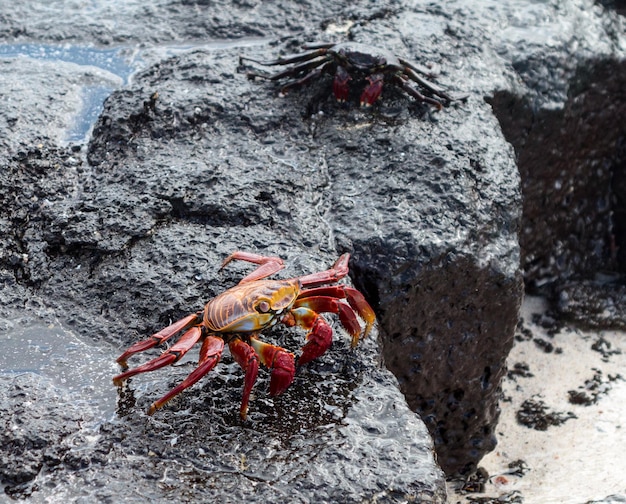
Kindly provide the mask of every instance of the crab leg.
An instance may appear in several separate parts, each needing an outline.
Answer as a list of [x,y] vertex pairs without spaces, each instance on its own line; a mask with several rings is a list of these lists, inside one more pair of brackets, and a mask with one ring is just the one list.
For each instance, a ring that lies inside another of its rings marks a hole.
[[188,375],[186,379],[173,389],[151,405],[147,414],[152,415],[158,409],[159,409],[167,402],[187,388],[193,385],[215,367],[222,355],[224,344],[224,339],[213,336],[207,336],[202,345],[200,352],[198,367]]
[[235,251],[223,261],[220,269],[222,269],[229,263],[234,260],[241,260],[257,264],[260,266],[245,277],[239,282],[240,284],[265,278],[283,269],[284,267],[284,262],[280,257],[264,256],[257,254],[239,251]]
[[[360,328],[356,335],[356,341],[354,334],[344,322],[341,311],[326,310],[320,306],[315,304],[320,297],[324,298],[328,297],[342,299],[346,299],[352,309],[356,311],[359,316],[366,324],[363,334],[363,339],[367,336],[376,320],[376,316],[373,310],[361,292],[353,288],[341,285],[314,288],[302,291],[299,296],[294,306],[306,306],[317,311],[329,311],[339,314],[342,324],[353,337],[352,346],[356,346],[359,336]],[[341,303],[338,304],[345,306]]]
[[314,79],[319,77],[326,69],[326,64],[320,68],[314,67],[314,69],[301,78],[291,81],[284,85],[281,89],[281,94],[285,94],[289,89],[296,88],[305,84]]
[[437,72],[434,72],[427,68],[421,65],[412,62],[398,56],[398,61],[404,66],[419,74],[421,74],[432,78],[436,76]]
[[165,328],[146,339],[136,343],[126,350],[116,361],[125,368],[127,367],[127,359],[134,354],[141,352],[158,345],[164,342],[180,331],[185,330],[194,325],[200,323],[202,312],[189,315]]
[[304,73],[305,75],[286,84],[281,89],[281,93],[286,93],[289,89],[301,86],[318,77],[326,70],[331,58],[324,58],[322,59],[304,63],[287,69],[281,72],[268,75],[255,72],[249,72],[248,76],[252,78],[255,77],[259,77],[274,81],[286,77],[297,76]]
[[270,395],[280,395],[289,387],[293,380],[295,375],[295,359],[293,354],[280,347],[264,342],[256,338],[250,337],[251,345],[260,358],[262,363],[267,367],[271,369],[270,390]]
[[[274,81],[286,77],[295,76],[311,70],[316,69],[328,61],[331,61],[327,58],[324,59],[308,62],[289,68],[283,71],[272,74],[265,74],[254,72],[248,72],[248,77],[259,77]],[[308,73],[303,79],[307,79],[303,82],[305,82],[311,78]]]
[[306,44],[302,46],[304,50],[325,49],[329,49],[336,45],[336,43],[315,43],[311,44]]
[[314,59],[327,53],[327,48],[323,47],[306,53],[295,54],[282,57],[275,60],[266,61],[262,61],[240,55],[240,63],[245,60],[250,61],[265,66],[273,66],[304,62]]
[[404,72],[407,77],[417,83],[437,96],[448,101],[454,101],[454,98],[448,95],[445,90],[441,87],[421,77],[411,66],[407,65],[407,61],[402,63],[405,64]]
[[411,86],[404,80],[401,78],[399,78],[399,86],[406,92],[418,100],[435,106],[438,110],[442,110],[443,104],[433,98],[423,95]]
[[126,379],[138,374],[155,370],[178,361],[185,353],[197,343],[202,336],[202,330],[201,326],[196,326],[191,329],[182,335],[180,339],[171,347],[159,356],[142,365],[124,372],[114,377],[113,381],[116,386],[120,386]]
[[253,348],[238,337],[234,337],[229,343],[229,349],[234,359],[245,372],[244,385],[240,410],[240,417],[245,421],[247,414],[250,394],[257,378],[259,362],[259,359]]
[[328,283],[332,283],[336,282],[347,275],[349,271],[348,264],[350,255],[346,253],[339,257],[331,269],[324,271],[311,274],[300,277],[298,279],[303,287],[316,287]]

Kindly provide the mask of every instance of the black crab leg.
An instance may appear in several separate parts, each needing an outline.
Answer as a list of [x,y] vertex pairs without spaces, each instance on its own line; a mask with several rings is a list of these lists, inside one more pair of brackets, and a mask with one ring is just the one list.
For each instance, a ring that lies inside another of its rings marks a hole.
[[296,77],[304,73],[307,73],[303,79],[312,72],[310,72],[332,60],[329,56],[325,58],[304,62],[274,74],[265,74],[254,72],[248,72],[248,77],[259,77],[274,81],[279,80],[285,77]]
[[402,58],[398,58],[398,61],[404,66],[409,68],[415,72],[426,76],[430,78],[434,77],[436,73],[431,71],[427,68],[409,61]]
[[240,56],[240,64],[244,61],[250,61],[265,66],[269,66],[284,65],[294,63],[299,63],[309,61],[318,57],[326,54],[326,49],[320,49],[315,51],[285,56],[274,60],[266,61],[258,60],[244,56]]
[[408,94],[420,101],[430,104],[434,106],[439,110],[441,110],[443,106],[441,102],[433,98],[426,96],[422,94],[410,85],[406,80],[401,77],[397,77],[397,82],[400,87]]
[[319,78],[326,68],[326,64],[322,67],[315,68],[311,71],[302,77],[298,79],[289,82],[282,86],[281,90],[281,94],[285,94],[290,89],[299,87],[315,79]]
[[307,44],[303,45],[303,49],[308,50],[320,50],[322,49],[327,50],[338,44],[332,43],[313,43],[311,44]]
[[[458,98],[453,97],[447,93],[445,89],[423,78],[410,66],[406,65],[404,69],[404,75],[421,86],[428,90],[435,95],[449,102],[461,99],[464,97]],[[400,60],[405,64],[407,63],[403,60]]]

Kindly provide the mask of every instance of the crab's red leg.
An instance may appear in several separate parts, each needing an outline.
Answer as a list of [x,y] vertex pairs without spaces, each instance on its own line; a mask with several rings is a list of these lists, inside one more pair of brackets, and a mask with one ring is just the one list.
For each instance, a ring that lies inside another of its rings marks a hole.
[[[376,316],[373,310],[361,292],[353,288],[342,285],[337,285],[333,286],[326,286],[305,290],[301,292],[294,306],[306,306],[317,311],[331,311],[339,314],[342,324],[352,336],[352,346],[356,346],[359,338],[360,326],[356,333],[350,329],[350,322],[342,317],[349,317],[350,315],[343,311],[345,306],[344,304],[340,303],[339,311],[329,310],[325,310],[321,303],[326,303],[325,297],[342,299],[346,299],[351,307],[366,324],[362,337],[364,338],[368,335],[376,320]],[[317,301],[320,296],[324,301]]]
[[270,390],[270,396],[278,395],[284,392],[292,383],[295,375],[295,359],[293,354],[280,347],[264,342],[251,336],[251,344],[265,366],[271,369]]
[[215,367],[221,357],[224,346],[224,340],[218,337],[209,335],[204,341],[201,348],[198,367],[188,375],[186,379],[173,389],[151,405],[147,414],[152,415],[158,409],[159,409],[167,402],[187,388],[193,385]]
[[198,342],[202,335],[202,326],[196,326],[184,333],[176,343],[159,356],[142,365],[124,372],[114,377],[113,381],[116,386],[120,386],[126,379],[138,374],[155,370],[175,362],[181,358],[186,352]]
[[365,88],[360,98],[360,106],[370,106],[378,99],[382,92],[384,80],[384,76],[380,73],[368,75],[367,79],[369,83]]
[[279,271],[284,268],[284,263],[282,259],[278,257],[264,256],[257,254],[239,251],[235,251],[223,261],[220,269],[224,268],[229,263],[234,260],[241,260],[257,264],[260,266],[251,273],[244,277],[240,282],[240,284],[265,278]]
[[309,331],[306,337],[307,343],[303,346],[301,355],[298,360],[298,365],[303,365],[317,358],[326,352],[330,347],[332,343],[332,328],[321,315],[306,307],[302,306],[293,309],[283,317],[282,321],[285,325],[290,326],[297,325]]
[[329,283],[334,283],[347,275],[349,271],[348,264],[350,255],[346,253],[339,257],[331,269],[299,277],[298,279],[303,287],[314,287]]
[[202,312],[191,314],[177,321],[146,339],[138,342],[134,344],[123,353],[116,361],[125,368],[127,367],[127,359],[134,354],[141,352],[160,344],[179,332],[185,330],[194,325],[200,323]]
[[245,371],[244,386],[240,411],[241,418],[245,421],[247,414],[250,394],[257,378],[259,362],[259,359],[253,348],[238,337],[234,337],[229,343],[229,348],[234,359],[240,366]]

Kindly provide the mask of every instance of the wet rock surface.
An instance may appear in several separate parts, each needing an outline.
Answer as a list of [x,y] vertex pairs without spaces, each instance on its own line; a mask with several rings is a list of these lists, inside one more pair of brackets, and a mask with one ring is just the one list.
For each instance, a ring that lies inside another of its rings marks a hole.
[[12,496],[22,496],[17,489],[23,485],[27,485],[37,477],[45,466],[47,470],[52,470],[62,464],[72,446],[70,439],[80,430],[81,414],[66,392],[53,386],[43,378],[30,375],[13,377],[2,376],[0,408],[2,423],[2,439],[3,455],[0,461],[0,477],[5,487],[5,492]]
[[[100,423],[96,437],[63,455],[53,471],[41,470],[35,480],[4,474],[6,490],[22,496],[42,490],[61,497],[83,487],[85,498],[108,499],[136,489],[129,499],[193,500],[208,494],[275,499],[287,493],[294,502],[321,501],[444,501],[443,475],[435,463],[427,430],[407,406],[391,374],[377,365],[378,354],[395,376],[410,408],[420,414],[434,439],[440,464],[448,474],[471,471],[484,453],[493,448],[500,380],[513,337],[522,290],[517,238],[522,200],[513,152],[500,132],[499,97],[521,93],[514,80],[520,67],[507,67],[497,54],[520,55],[503,33],[486,31],[486,25],[511,14],[499,4],[484,7],[409,5],[374,6],[226,4],[220,8],[200,2],[163,2],[151,7],[149,26],[142,5],[127,4],[121,13],[103,1],[91,15],[52,5],[62,24],[19,14],[24,4],[3,15],[0,31],[7,42],[121,45],[198,43],[198,47],[168,55],[167,51],[145,50],[140,73],[106,100],[88,144],[65,145],[63,110],[76,110],[78,88],[65,93],[41,77],[41,93],[0,115],[8,156],[0,176],[1,220],[3,302],[19,307],[44,306],[77,334],[97,347],[112,348],[111,361],[123,348],[201,306],[212,296],[235,284],[247,270],[242,264],[218,273],[220,261],[236,248],[281,256],[288,262],[285,277],[326,269],[341,252],[351,251],[352,282],[364,292],[378,313],[381,347],[371,339],[352,353],[340,334],[330,354],[303,370],[285,396],[270,401],[261,376],[248,425],[236,420],[242,376],[228,356],[213,374],[155,417],[145,417],[141,411],[190,372],[190,364],[136,379],[121,393],[117,417]],[[247,80],[237,61],[242,52],[261,60],[297,50],[303,42],[341,38],[378,45],[440,68],[436,81],[469,97],[437,113],[389,86],[372,110],[336,104],[327,78],[280,98],[273,83]],[[573,2],[563,14],[572,24],[584,17],[596,36],[610,30],[612,18],[604,12],[581,15],[585,2]],[[266,337],[294,351],[301,345],[302,334],[278,328]],[[586,46],[579,52],[560,47],[557,62],[593,58],[595,48]],[[3,60],[14,83],[31,70],[31,61]],[[258,42],[206,47],[206,39],[259,37]],[[527,6],[517,23],[531,32],[533,9]],[[539,73],[529,89],[544,83]],[[105,22],[115,15],[124,22]]]
[[[385,501],[445,502],[445,491],[440,487],[441,471],[433,464],[432,446],[423,423],[410,412],[390,373],[376,366],[378,351],[373,339],[361,346],[359,355],[340,349],[332,351],[322,365],[303,370],[287,393],[271,401],[266,393],[267,377],[262,375],[248,422],[242,425],[238,413],[242,377],[239,368],[227,355],[210,379],[193,394],[186,394],[151,418],[142,413],[149,403],[193,369],[192,359],[158,376],[132,381],[120,394],[113,421],[102,422],[111,412],[97,414],[98,406],[76,400],[81,396],[30,372],[6,378],[2,394],[4,430],[3,434],[2,477],[5,492],[13,498],[92,501],[123,500],[143,503],[147,498],[163,502],[190,502],[209,499],[274,501],[285,497],[294,502],[308,502],[312,500],[356,502],[373,497]],[[407,471],[398,472],[396,467],[405,467]]]
[[[242,498],[261,497],[272,500],[287,494],[296,502],[307,502],[313,494],[329,500],[357,501],[376,495],[391,501],[413,498],[436,502],[445,501],[441,472],[434,463],[432,445],[425,427],[408,408],[391,374],[377,367],[378,348],[372,338],[351,354],[347,340],[338,336],[334,351],[326,356],[320,370],[308,369],[279,401],[267,400],[267,376],[260,378],[248,425],[237,420],[243,373],[224,356],[224,371],[215,371],[205,385],[182,399],[199,401],[193,407],[178,403],[150,419],[143,414],[148,405],[188,374],[191,364],[156,375],[137,399],[133,383],[121,395],[118,413],[121,419],[86,432],[97,441],[85,442],[57,457],[54,467],[47,465],[49,446],[30,448],[36,460],[26,476],[14,461],[22,453],[6,452],[5,492],[20,498],[42,491],[58,498],[80,491],[88,499],[105,499],[127,494],[129,486],[135,489],[127,499],[141,501],[147,495],[160,500],[196,500],[210,495]],[[93,346],[115,341],[108,354],[111,364],[121,348],[190,311],[199,309],[205,300],[235,283],[245,271],[234,266],[220,276],[216,267],[234,244],[222,242],[226,228],[235,231],[233,241],[259,240],[260,225],[214,228],[210,237],[201,216],[188,217],[167,226],[157,227],[150,211],[136,217],[151,232],[146,239],[147,230],[123,219],[132,196],[103,190],[97,195],[123,207],[119,210],[107,205],[91,211],[80,199],[76,218],[64,219],[54,212],[42,217],[43,227],[57,237],[46,242],[55,252],[42,258],[34,239],[27,253],[17,254],[13,265],[22,284],[34,286],[22,294],[28,303],[65,306],[67,311],[61,318],[77,333],[87,335]],[[300,252],[302,257],[293,256],[287,274],[327,267]],[[302,334],[279,329],[267,337],[295,350],[301,344]],[[45,392],[36,398],[45,408],[58,408],[58,399]],[[38,432],[41,421],[15,411],[15,416]],[[154,314],[151,305],[168,298],[172,311]],[[45,428],[60,437],[69,426],[51,421]],[[36,381],[36,375],[26,374],[18,379]],[[80,416],[71,432],[78,435]],[[127,295],[144,301],[128,303]],[[168,423],[172,431],[164,437],[163,430]],[[397,467],[406,465],[407,471],[398,474]],[[16,435],[14,430],[7,430],[8,439]],[[73,271],[68,279],[60,270]],[[68,483],[65,473],[75,474]],[[94,416],[90,409],[80,415]],[[8,446],[19,444],[20,436]],[[9,326],[5,334],[15,334]],[[123,252],[132,245],[132,253]]]

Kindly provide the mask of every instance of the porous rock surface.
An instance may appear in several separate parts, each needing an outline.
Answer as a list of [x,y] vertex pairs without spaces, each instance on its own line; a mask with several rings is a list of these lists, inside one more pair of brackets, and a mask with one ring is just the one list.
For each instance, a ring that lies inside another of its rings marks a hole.
[[[143,70],[108,99],[87,145],[65,145],[55,123],[61,110],[76,110],[75,94],[58,92],[56,81],[40,77],[41,94],[68,107],[40,107],[26,100],[19,112],[9,108],[0,121],[7,153],[0,180],[2,206],[2,294],[4,302],[19,307],[43,306],[93,345],[111,346],[111,360],[126,346],[192,311],[250,271],[240,264],[218,273],[219,262],[235,248],[279,255],[287,261],[286,277],[324,269],[342,252],[352,252],[351,280],[365,293],[379,315],[380,348],[372,338],[351,354],[341,334],[329,355],[302,370],[286,395],[270,401],[261,376],[247,425],[236,420],[242,374],[227,356],[210,377],[151,419],[141,411],[188,373],[192,363],[136,380],[122,390],[115,420],[102,422],[96,437],[67,452],[54,449],[54,471],[46,465],[45,449],[30,454],[41,463],[25,477],[3,472],[6,491],[17,497],[45,491],[63,497],[81,488],[86,498],[113,499],[132,488],[128,499],[192,500],[209,495],[272,500],[288,494],[291,501],[445,501],[445,491],[425,427],[407,405],[425,421],[437,449],[439,463],[448,474],[468,473],[495,444],[499,383],[512,342],[522,291],[518,241],[521,200],[514,155],[485,96],[497,112],[500,96],[524,94],[513,61],[531,28],[536,4],[523,4],[513,24],[506,6],[427,5],[392,2],[386,7],[362,2],[346,8],[333,3],[271,7],[241,3],[161,2],[146,11],[126,5],[120,23],[107,22],[117,13],[104,1],[95,17],[52,6],[64,22],[52,26],[41,17],[19,15],[25,1],[4,16],[0,32],[6,42],[116,44],[198,42],[199,46],[172,57],[147,50]],[[439,67],[438,82],[468,97],[437,113],[390,88],[371,110],[333,102],[327,79],[279,98],[277,85],[247,80],[236,59],[241,52],[263,60],[319,39],[343,39],[375,44]],[[267,337],[295,351],[300,344],[301,333],[277,328]],[[202,48],[200,42],[215,38],[268,37],[250,44]],[[4,61],[3,83],[20,80],[29,61]],[[587,20],[596,35],[612,27],[610,15],[599,8]],[[565,44],[557,48],[557,62],[593,58],[593,47],[580,54]],[[62,420],[48,444],[61,447],[65,429],[80,431],[80,424]],[[564,12],[549,11],[575,22],[588,2],[571,1]],[[71,66],[59,65],[54,71],[80,82]],[[504,20],[519,30],[488,30]],[[396,377],[377,366],[379,356]],[[544,40],[532,45],[540,55]],[[141,23],[149,13],[152,26]]]

